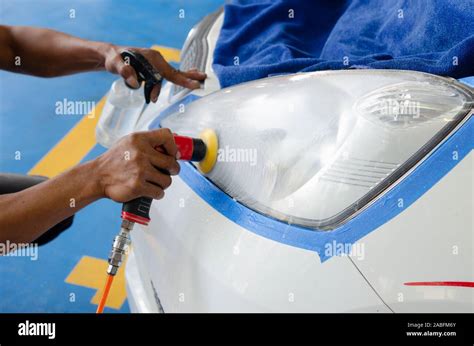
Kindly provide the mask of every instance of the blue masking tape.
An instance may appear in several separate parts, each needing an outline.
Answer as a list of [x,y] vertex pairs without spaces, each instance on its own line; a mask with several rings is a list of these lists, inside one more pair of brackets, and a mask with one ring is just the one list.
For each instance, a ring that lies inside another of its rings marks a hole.
[[471,77],[466,77],[458,80],[458,81],[471,87],[474,87],[474,76],[469,76]]

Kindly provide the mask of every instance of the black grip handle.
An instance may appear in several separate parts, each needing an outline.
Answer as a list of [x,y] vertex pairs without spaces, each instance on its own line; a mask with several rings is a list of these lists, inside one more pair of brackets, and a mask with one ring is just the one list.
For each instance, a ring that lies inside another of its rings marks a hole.
[[153,199],[148,197],[140,197],[125,203],[123,203],[122,210],[122,218],[126,219],[130,221],[136,222],[147,225],[150,219],[149,213]]
[[[122,57],[126,63],[133,67],[136,73],[139,83],[145,82],[144,94],[147,105],[150,102],[151,92],[155,85],[160,85],[163,79],[161,75],[150,63],[143,55],[134,51],[126,50],[121,53]],[[126,81],[125,83],[128,87],[133,88]]]

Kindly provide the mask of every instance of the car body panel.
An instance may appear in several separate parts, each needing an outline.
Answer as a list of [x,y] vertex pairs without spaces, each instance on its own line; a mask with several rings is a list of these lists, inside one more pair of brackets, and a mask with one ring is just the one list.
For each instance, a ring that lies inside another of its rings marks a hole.
[[447,284],[446,286],[409,286],[405,283],[416,282],[474,282],[474,259],[473,192],[473,172],[474,156],[471,152],[434,186],[408,208],[364,239],[365,257],[363,261],[353,261],[375,289],[392,309],[397,312],[474,312],[474,287],[461,287]]
[[[423,281],[474,282],[473,256],[472,185],[473,160],[470,148],[468,154],[431,187],[426,188],[417,200],[361,238],[353,246],[361,246],[364,252],[347,256],[334,256],[323,262],[315,251],[276,241],[260,235],[230,219],[210,202],[196,192],[196,187],[180,177],[175,177],[163,200],[154,202],[150,213],[152,221],[148,227],[137,225],[132,234],[133,250],[127,264],[127,290],[132,311],[141,312],[433,312],[474,312],[474,288],[447,286],[408,286],[407,283]],[[163,87],[159,102],[148,106],[142,114],[135,130],[145,130],[156,117],[171,107],[186,107],[185,101],[171,97],[171,86],[168,82]],[[206,64],[208,78],[201,89],[186,94],[202,97],[221,88],[212,69],[212,55],[223,20],[222,13],[211,29],[207,38],[210,52]]]
[[166,200],[154,202],[150,213],[152,220],[148,227],[138,226],[131,235],[134,248],[145,254],[137,256],[137,266],[150,269],[147,274],[155,287],[166,312],[277,312],[281,311],[300,312],[323,311],[327,312],[356,311],[389,312],[387,308],[347,257],[336,257],[323,264],[315,252],[276,242],[253,233],[227,219],[201,198],[180,179],[176,179],[166,193]]

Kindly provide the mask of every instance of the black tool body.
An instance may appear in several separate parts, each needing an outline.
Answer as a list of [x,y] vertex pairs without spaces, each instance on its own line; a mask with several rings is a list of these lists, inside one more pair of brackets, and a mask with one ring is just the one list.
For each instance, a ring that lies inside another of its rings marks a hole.
[[[155,85],[161,85],[163,78],[159,72],[155,69],[143,55],[135,51],[126,50],[121,53],[122,58],[124,59],[125,63],[133,67],[135,71],[140,85],[144,81],[144,94],[147,105],[150,101],[151,91]],[[125,84],[132,89],[135,89],[127,83]]]

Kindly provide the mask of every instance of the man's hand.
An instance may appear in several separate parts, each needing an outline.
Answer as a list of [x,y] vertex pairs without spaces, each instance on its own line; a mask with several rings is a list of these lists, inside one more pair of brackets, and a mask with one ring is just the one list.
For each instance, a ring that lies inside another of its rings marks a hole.
[[123,138],[104,154],[96,159],[96,164],[99,184],[104,196],[112,199],[117,202],[126,202],[141,196],[159,199],[163,198],[165,189],[169,187],[172,181],[170,175],[178,175],[180,167],[176,160],[177,149],[172,132],[168,129],[160,129],[151,131],[134,133]]
[[[200,82],[206,78],[205,73],[192,69],[186,72],[178,71],[166,62],[160,53],[152,49],[119,47],[108,43],[85,40],[52,30],[30,27],[0,25],[0,68],[14,72],[46,77],[61,76],[80,72],[105,70],[122,76],[130,86],[139,86],[134,69],[123,61],[120,53],[127,49],[138,52],[146,58],[164,78],[171,82],[190,89],[199,88]],[[160,92],[160,86],[155,86],[151,94],[151,100],[155,103]],[[21,64],[15,64],[16,58],[21,58]]]
[[[165,79],[173,83],[189,89],[196,89],[200,87],[200,81],[202,81],[206,78],[206,74],[195,69],[185,72],[174,69],[163,57],[158,51],[151,49],[118,47],[113,45],[108,47],[104,53],[105,57],[105,67],[107,71],[118,74],[124,78],[129,85],[134,86],[138,88],[139,86],[136,74],[133,68],[125,63],[120,54],[125,50],[135,51],[143,55],[155,68],[162,76]],[[156,84],[151,93],[151,101],[156,102],[160,92],[161,86]]]
[[172,133],[167,129],[159,129],[154,131],[135,133],[122,138],[114,147],[96,159],[77,166],[51,179],[19,192],[0,196],[0,243],[7,241],[18,243],[30,242],[36,239],[47,230],[91,203],[106,196],[118,202],[126,202],[141,196],[159,199],[164,196],[164,191],[171,183],[171,175],[178,174],[179,166],[176,160],[177,149]]

